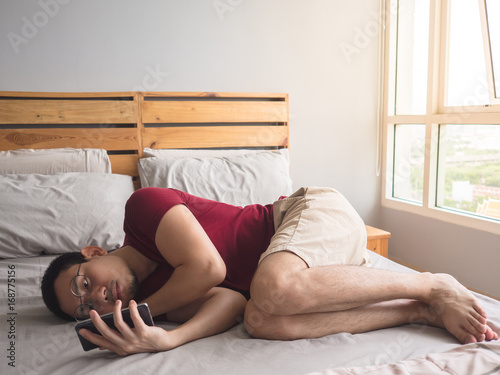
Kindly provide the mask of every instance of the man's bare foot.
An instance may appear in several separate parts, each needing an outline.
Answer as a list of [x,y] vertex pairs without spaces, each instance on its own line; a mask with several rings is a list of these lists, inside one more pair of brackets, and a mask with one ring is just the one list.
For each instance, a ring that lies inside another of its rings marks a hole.
[[432,307],[441,320],[445,329],[457,338],[463,344],[483,341],[486,340],[498,339],[498,335],[487,325],[487,317],[485,312],[471,292],[450,275],[442,274],[426,274],[426,276],[431,278],[431,287],[427,298],[423,301]]
[[[440,328],[447,330],[445,325],[440,316],[433,307],[424,303],[418,302],[422,304],[418,308],[417,312],[411,315],[410,318],[409,323],[414,323],[428,325]],[[471,343],[485,341],[497,340],[499,336],[487,323],[486,326],[486,330],[483,335],[484,336],[479,337],[479,341],[475,336],[467,336],[468,332],[465,333],[464,337],[458,338],[461,343]],[[465,342],[464,339],[468,339],[470,341]]]

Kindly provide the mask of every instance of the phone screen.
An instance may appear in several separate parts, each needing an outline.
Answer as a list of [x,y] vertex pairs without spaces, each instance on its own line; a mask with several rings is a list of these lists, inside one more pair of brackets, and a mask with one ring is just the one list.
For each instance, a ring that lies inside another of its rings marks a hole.
[[[79,330],[83,328],[87,329],[92,332],[100,335],[100,333],[95,326],[90,318],[86,320],[76,324],[75,329],[77,333],[83,348],[86,351],[97,348],[98,346],[84,338],[79,334]],[[145,323],[150,326],[154,326],[153,320],[151,316],[149,308],[147,304],[143,303],[138,305],[138,310],[141,317]],[[109,313],[101,316],[101,318],[111,329],[117,330],[114,324],[114,320],[113,313]],[[123,319],[132,329],[134,326],[131,317],[129,307],[122,310]]]

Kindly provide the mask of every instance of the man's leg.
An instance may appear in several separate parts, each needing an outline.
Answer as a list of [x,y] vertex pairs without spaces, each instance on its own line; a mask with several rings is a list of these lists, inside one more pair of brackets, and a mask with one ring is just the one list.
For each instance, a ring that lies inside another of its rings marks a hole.
[[275,315],[291,315],[343,311],[380,302],[401,299],[417,300],[433,307],[444,327],[462,342],[470,342],[469,333],[478,341],[484,340],[485,333],[491,337],[490,329],[486,324],[486,314],[471,293],[454,279],[447,275],[436,275],[425,273],[407,274],[355,266],[325,266],[309,268],[297,255],[287,252],[278,252],[267,257],[260,263],[251,286],[252,304],[265,313]]
[[342,332],[359,333],[401,325],[411,323],[418,323],[442,327],[442,323],[439,318],[427,305],[417,301],[403,300],[388,301],[359,307],[344,311],[327,312],[293,315],[274,315],[263,312],[250,300],[247,305],[245,313],[245,325],[248,332],[255,337],[270,339],[283,339],[288,340],[302,338],[314,338]]
[[[337,333],[346,332],[355,334],[412,323],[421,324],[423,330],[428,326],[445,328],[438,314],[428,305],[418,301],[406,300],[400,300],[388,301],[359,307],[344,311],[329,312],[282,316],[267,314],[257,308],[250,299],[245,312],[245,327],[250,334],[257,338],[287,340],[303,338],[315,338]],[[458,338],[462,343],[496,339],[496,334],[489,329],[486,334],[478,340],[467,332],[461,331]]]

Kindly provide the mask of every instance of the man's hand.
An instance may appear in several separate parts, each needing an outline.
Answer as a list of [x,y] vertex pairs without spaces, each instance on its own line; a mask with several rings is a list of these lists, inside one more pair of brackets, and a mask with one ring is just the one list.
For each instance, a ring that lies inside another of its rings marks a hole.
[[114,322],[118,332],[110,328],[100,317],[96,311],[91,311],[91,319],[102,336],[81,328],[80,333],[83,337],[97,345],[101,350],[108,349],[122,356],[144,352],[157,352],[170,350],[191,341],[224,332],[239,322],[245,308],[246,300],[240,293],[226,288],[214,287],[202,299],[175,311],[172,315],[177,315],[177,321],[185,322],[169,332],[159,327],[152,327],[145,324],[139,314],[136,302],[132,300],[129,305],[132,320],[135,328],[130,328],[123,320],[121,312],[122,305],[121,301],[117,301],[114,308]]
[[82,328],[79,333],[88,340],[99,346],[101,350],[106,349],[110,350],[122,356],[136,353],[149,352],[158,352],[172,349],[177,346],[174,341],[169,332],[159,327],[153,327],[146,325],[140,316],[135,301],[130,301],[129,306],[131,317],[135,327],[131,328],[124,322],[121,311],[122,307],[122,303],[119,299],[114,306],[114,322],[118,332],[112,329],[104,322],[96,311],[91,311],[90,317],[98,330],[102,336],[93,333]]

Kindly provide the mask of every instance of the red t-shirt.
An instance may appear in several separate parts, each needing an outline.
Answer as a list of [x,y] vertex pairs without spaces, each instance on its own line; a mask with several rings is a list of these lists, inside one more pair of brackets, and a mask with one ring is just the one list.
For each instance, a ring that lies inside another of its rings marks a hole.
[[165,213],[175,205],[184,204],[197,219],[220,254],[226,265],[227,273],[224,281],[221,286],[242,292],[248,299],[251,280],[257,267],[260,256],[267,248],[274,233],[273,214],[273,205],[252,205],[241,207],[196,197],[192,195],[173,189],[155,188],[143,188],[135,192],[129,199],[126,205],[124,226],[125,236],[124,245],[130,245],[148,258],[158,263],[158,267],[141,285],[137,301],[141,300],[152,294],[168,281],[175,269],[166,262],[155,244],[155,237],[158,226]]

